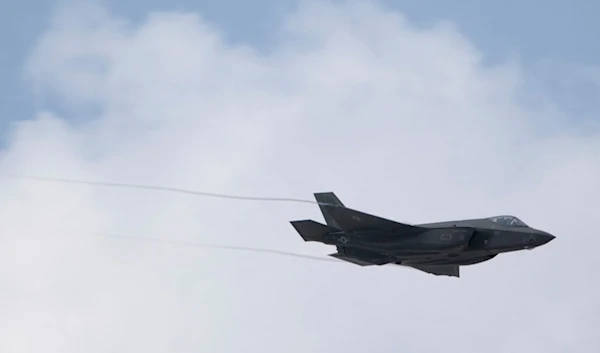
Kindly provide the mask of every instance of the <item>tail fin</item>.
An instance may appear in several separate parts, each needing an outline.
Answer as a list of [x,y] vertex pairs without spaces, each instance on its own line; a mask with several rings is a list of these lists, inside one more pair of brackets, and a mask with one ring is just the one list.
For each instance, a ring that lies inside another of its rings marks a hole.
[[305,241],[312,241],[323,242],[324,236],[330,233],[339,231],[339,229],[334,228],[324,225],[312,220],[302,220],[298,221],[294,221],[290,222],[292,225]]
[[329,211],[330,207],[345,207],[344,205],[333,192],[322,192],[320,193],[314,193],[314,197],[319,204],[319,207],[325,219],[327,225],[338,229],[342,229],[335,219]]

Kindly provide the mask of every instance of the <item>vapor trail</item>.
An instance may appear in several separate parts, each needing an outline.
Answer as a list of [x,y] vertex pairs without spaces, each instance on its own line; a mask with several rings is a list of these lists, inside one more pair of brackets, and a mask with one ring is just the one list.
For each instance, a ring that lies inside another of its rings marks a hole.
[[332,262],[340,262],[332,258],[323,257],[301,254],[273,249],[269,249],[249,247],[235,246],[212,244],[199,242],[178,240],[162,238],[152,237],[130,236],[111,233],[92,232],[88,231],[74,230],[70,230],[83,234],[105,238],[118,238],[154,242],[178,246],[191,247],[207,248],[227,250],[242,251],[258,253],[266,253],[284,256]]
[[[201,248],[227,250],[251,252],[256,253],[266,253],[276,255],[300,258],[305,259],[332,262],[340,262],[332,258],[319,256],[308,255],[273,249],[258,248],[250,247],[224,245],[204,243],[202,242],[188,241],[155,237],[125,235],[119,234],[75,229],[49,226],[48,228],[52,228],[57,231],[69,232],[73,232],[88,236],[103,238],[126,239],[137,241],[142,241],[158,243],[176,246]],[[0,220],[0,222],[5,224],[10,223]]]
[[[306,203],[338,207],[338,205],[333,205],[310,200],[290,198],[260,197],[255,197],[234,195],[204,192],[171,187],[148,185],[108,182],[104,182],[70,179],[33,176],[19,175],[10,174],[8,177],[19,179],[42,181],[47,182],[89,185],[111,187],[141,189],[172,192],[200,196],[241,200]],[[68,229],[68,231],[72,231],[86,235],[107,238],[116,238],[147,241],[180,246],[207,248],[226,250],[242,251],[258,253],[266,253],[284,256],[315,260],[334,262],[340,262],[332,258],[314,256],[295,253],[272,249],[268,249],[247,247],[222,245],[204,243],[160,238],[134,236],[130,236],[110,233],[105,233]]]
[[104,182],[57,178],[19,175],[11,175],[8,177],[19,179],[32,180],[59,183],[77,184],[124,188],[142,189],[159,191],[163,191],[187,194],[199,196],[241,200],[263,201],[278,202],[293,202],[300,203],[319,204],[333,206],[337,206],[324,203],[320,203],[315,201],[302,199],[290,198],[260,197],[243,196],[205,192],[170,187],[149,185],[108,182]]

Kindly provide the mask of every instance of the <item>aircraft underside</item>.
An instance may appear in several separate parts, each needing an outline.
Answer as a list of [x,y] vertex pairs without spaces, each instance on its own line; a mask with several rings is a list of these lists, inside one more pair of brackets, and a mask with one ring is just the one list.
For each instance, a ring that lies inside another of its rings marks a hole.
[[414,251],[406,251],[403,253],[410,256],[393,256],[373,251],[357,248],[337,246],[337,253],[329,255],[335,258],[361,266],[372,266],[392,264],[411,267],[430,274],[456,277],[460,276],[460,266],[472,265],[493,259],[498,254],[464,253],[466,254],[454,253],[430,253]]
[[407,250],[394,252],[394,255],[387,254],[358,248],[346,247],[337,247],[337,253],[330,255],[336,258],[365,266],[372,265],[376,265],[395,264],[408,266],[417,265],[431,266],[434,265],[455,265],[462,266],[471,265],[487,261],[492,259],[498,254],[484,254],[478,253],[474,254],[464,253],[450,253],[426,251],[415,251]]

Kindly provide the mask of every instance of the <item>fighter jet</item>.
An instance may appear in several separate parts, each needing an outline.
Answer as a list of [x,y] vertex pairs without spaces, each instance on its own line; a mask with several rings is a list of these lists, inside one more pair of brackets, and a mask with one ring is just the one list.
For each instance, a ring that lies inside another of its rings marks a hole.
[[392,264],[406,266],[435,275],[460,277],[460,266],[472,265],[493,259],[499,254],[538,247],[552,241],[556,237],[544,231],[531,228],[517,217],[507,215],[485,218],[412,225],[398,222],[382,218],[345,207],[333,192],[313,193],[327,224],[319,223],[313,220],[290,221],[292,225],[305,241],[319,242],[337,247],[337,252],[329,255],[338,259],[363,266]]

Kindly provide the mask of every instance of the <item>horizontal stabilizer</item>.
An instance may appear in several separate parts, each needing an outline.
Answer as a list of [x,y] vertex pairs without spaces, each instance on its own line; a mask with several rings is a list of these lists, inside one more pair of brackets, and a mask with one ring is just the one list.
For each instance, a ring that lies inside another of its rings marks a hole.
[[347,257],[342,254],[338,253],[334,253],[329,255],[329,256],[345,261],[361,266],[371,266],[376,265],[376,264]]
[[416,265],[409,266],[418,270],[435,275],[439,275],[455,277],[460,277],[460,271],[458,265],[429,265],[431,266],[423,265],[418,266]]
[[323,242],[324,236],[330,233],[339,231],[340,230],[317,222],[312,220],[301,220],[299,221],[294,221],[290,222],[292,225],[305,241],[312,241]]

